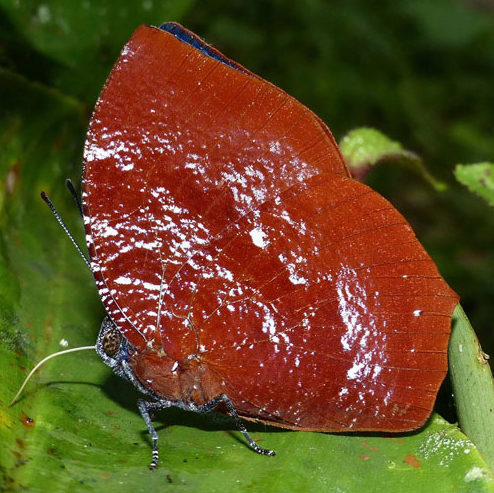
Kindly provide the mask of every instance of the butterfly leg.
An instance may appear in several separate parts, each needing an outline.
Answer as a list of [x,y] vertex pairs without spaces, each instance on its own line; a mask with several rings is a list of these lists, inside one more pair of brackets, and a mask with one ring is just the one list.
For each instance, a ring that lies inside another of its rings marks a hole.
[[149,433],[152,439],[153,452],[152,453],[152,460],[149,466],[149,469],[155,469],[157,466],[159,457],[158,444],[158,435],[155,429],[150,416],[149,412],[155,410],[159,410],[167,408],[172,406],[172,403],[168,401],[162,400],[155,402],[151,402],[139,399],[137,403],[139,409],[142,417],[146,424],[148,428]]
[[[238,428],[242,433],[251,447],[255,451],[260,454],[270,456],[275,456],[275,451],[260,447],[251,437],[229,398],[226,394],[221,394],[216,397],[202,406],[187,405],[178,406],[186,410],[204,413],[213,411],[221,402],[225,403],[231,416],[233,417]],[[150,416],[150,411],[165,409],[178,403],[165,400],[160,400],[155,402],[151,402],[139,399],[137,404],[142,417],[146,424],[152,440],[153,451],[152,458],[149,468],[154,470],[157,466],[159,458],[158,443],[158,435],[155,429]]]
[[273,456],[275,455],[275,451],[260,447],[251,437],[233,405],[231,401],[226,394],[220,394],[213,399],[202,406],[198,406],[195,410],[198,412],[211,412],[216,406],[222,402],[226,404],[229,412],[234,419],[238,429],[241,431],[251,447],[258,453],[264,455]]

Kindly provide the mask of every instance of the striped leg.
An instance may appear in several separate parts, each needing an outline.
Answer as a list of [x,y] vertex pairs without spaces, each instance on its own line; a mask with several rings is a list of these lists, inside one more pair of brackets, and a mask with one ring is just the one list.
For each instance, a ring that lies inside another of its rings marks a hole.
[[262,448],[252,439],[245,426],[234,407],[231,401],[226,394],[220,394],[210,401],[200,407],[193,404],[185,405],[180,403],[162,400],[151,402],[139,399],[137,404],[141,414],[148,428],[152,441],[153,452],[152,453],[152,459],[149,468],[154,470],[157,466],[159,458],[158,443],[158,436],[151,419],[149,412],[153,410],[161,410],[175,405],[185,410],[193,411],[201,413],[205,413],[213,411],[221,402],[225,403],[230,414],[234,419],[238,429],[240,430],[253,450],[261,455],[274,456],[275,452],[272,450]]
[[168,401],[149,402],[142,399],[139,399],[137,403],[139,409],[142,417],[147,425],[152,441],[153,450],[152,455],[152,460],[149,466],[149,469],[155,469],[157,466],[159,457],[158,444],[158,435],[155,429],[150,416],[149,411],[156,410],[164,409],[172,406],[173,404]]
[[234,419],[238,429],[240,430],[253,450],[262,455],[273,456],[275,455],[275,451],[260,447],[252,438],[248,432],[244,424],[240,418],[231,401],[226,394],[220,394],[210,401],[203,405],[196,408],[196,412],[211,412],[216,406],[222,402],[226,404],[229,412]]

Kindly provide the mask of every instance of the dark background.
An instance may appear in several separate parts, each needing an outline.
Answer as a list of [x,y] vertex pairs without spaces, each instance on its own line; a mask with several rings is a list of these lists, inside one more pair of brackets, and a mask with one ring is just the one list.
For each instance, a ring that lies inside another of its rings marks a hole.
[[[354,127],[372,126],[421,155],[430,171],[450,186],[446,192],[438,193],[417,175],[392,163],[380,166],[368,175],[368,183],[391,201],[406,217],[452,287],[460,294],[462,303],[487,352],[494,352],[492,309],[494,297],[494,217],[492,209],[453,180],[454,164],[494,160],[493,118],[494,104],[494,2],[483,0],[433,1],[383,0],[376,2],[361,0],[336,1],[224,0],[215,1],[183,0],[125,2],[63,1],[28,2],[0,0],[0,64],[4,74],[16,74],[29,81],[37,82],[76,101],[83,109],[83,119],[88,120],[97,96],[120,49],[136,27],[143,23],[158,25],[167,20],[179,21],[230,57],[289,92],[316,112],[330,127],[338,141]],[[77,156],[82,157],[83,132],[74,140]],[[0,168],[2,182],[9,170]],[[71,164],[73,170],[80,169],[80,161]],[[37,118],[37,108],[32,107],[33,120]],[[0,113],[5,103],[0,93]]]

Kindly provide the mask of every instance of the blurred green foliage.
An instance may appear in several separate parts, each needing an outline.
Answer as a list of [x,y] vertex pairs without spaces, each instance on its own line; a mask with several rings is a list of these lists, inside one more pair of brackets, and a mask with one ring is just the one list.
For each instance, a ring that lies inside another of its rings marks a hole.
[[[165,2],[151,0],[122,2],[82,1],[77,8],[63,0],[38,1],[0,0],[0,66],[73,98],[83,107],[88,118],[98,93],[120,49],[135,27],[142,23],[158,24],[167,20],[177,20],[250,69],[283,88],[306,104],[327,122],[338,140],[353,127],[372,126],[421,156],[433,175],[450,185],[448,191],[439,194],[408,170],[389,164],[378,167],[369,174],[368,182],[390,200],[407,218],[453,288],[459,292],[463,304],[487,352],[494,352],[494,333],[491,329],[494,269],[494,216],[486,204],[454,181],[452,172],[455,164],[494,160],[493,118],[494,98],[494,2],[478,0],[382,0],[377,4],[363,0],[332,1],[232,0]],[[77,37],[65,35],[70,30],[77,32]],[[81,132],[79,145],[82,151],[84,136]]]

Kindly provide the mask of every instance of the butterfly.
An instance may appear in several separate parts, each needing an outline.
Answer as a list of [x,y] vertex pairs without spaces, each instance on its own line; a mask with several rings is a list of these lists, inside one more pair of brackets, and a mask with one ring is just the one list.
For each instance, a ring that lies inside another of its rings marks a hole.
[[145,395],[137,404],[153,439],[152,469],[158,464],[158,438],[149,413],[172,406],[199,412],[218,410],[231,414],[253,450],[269,456],[275,452],[260,447],[250,436],[242,420],[256,421],[288,429],[328,432],[369,431],[403,432],[421,427],[430,414],[439,387],[447,371],[447,352],[452,312],[458,300],[402,215],[382,196],[352,178],[329,128],[311,111],[288,94],[233,61],[178,24],[169,22],[159,27],[140,26],[123,49],[97,101],[87,135],[82,182],[83,215],[92,271],[107,315],[102,324],[95,348],[106,364]]

